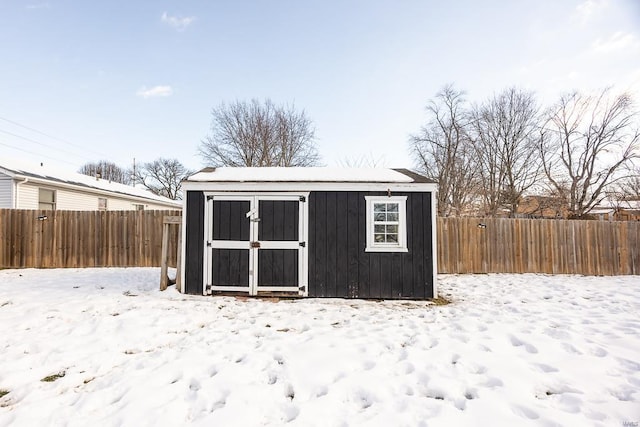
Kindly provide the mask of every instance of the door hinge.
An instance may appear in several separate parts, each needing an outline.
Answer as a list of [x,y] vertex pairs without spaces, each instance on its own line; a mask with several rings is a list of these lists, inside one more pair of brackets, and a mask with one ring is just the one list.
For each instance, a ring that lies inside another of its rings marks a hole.
[[210,294],[212,293],[211,289],[211,285],[207,284],[205,287],[205,290],[206,294]]
[[306,247],[306,242],[299,242],[299,246],[302,247]]
[[208,195],[207,197],[207,201],[213,200],[214,196]]
[[211,241],[207,241],[207,247],[211,247],[212,245]]
[[300,289],[299,290],[303,292],[307,291],[306,290],[306,286],[302,286],[298,288]]
[[306,202],[306,197],[304,196],[300,196],[299,199],[300,202]]

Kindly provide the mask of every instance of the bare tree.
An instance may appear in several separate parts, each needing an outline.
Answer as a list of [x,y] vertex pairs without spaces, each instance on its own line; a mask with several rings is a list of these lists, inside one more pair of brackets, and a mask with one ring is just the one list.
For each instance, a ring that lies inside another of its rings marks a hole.
[[473,108],[473,137],[478,169],[481,193],[485,203],[486,215],[495,216],[501,208],[507,209],[510,215],[516,215],[519,201],[524,193],[534,185],[539,177],[541,168],[538,146],[541,136],[538,109],[533,93],[513,88],[508,88],[481,105]]
[[619,173],[639,155],[634,151],[640,139],[640,135],[637,125],[638,114],[633,108],[631,96],[625,93],[614,96],[609,89],[605,89],[595,96],[587,96],[576,92],[562,96],[558,102],[549,112],[549,117],[546,127],[548,136],[540,145],[540,150],[546,175],[552,188],[563,194],[571,217],[582,218],[605,197],[604,191],[611,185],[624,177]]
[[617,191],[621,196],[625,200],[640,200],[640,166],[636,166],[635,169],[630,169],[627,177],[622,179],[617,186]]
[[386,160],[384,156],[375,157],[371,152],[366,155],[362,155],[357,157],[346,157],[338,161],[338,163],[341,167],[350,168],[379,168],[386,167]]
[[114,163],[106,160],[102,160],[97,162],[92,162],[84,164],[78,171],[79,173],[90,176],[105,179],[111,181],[128,185],[131,182],[130,175],[125,168],[121,168]]
[[268,99],[263,102],[254,99],[249,102],[237,101],[228,105],[222,104],[212,110],[211,133],[201,142],[199,153],[205,164],[212,166],[312,166],[318,164],[320,157],[314,142],[315,132],[312,121],[307,117],[304,111],[299,112],[292,106],[278,106]]
[[144,163],[136,172],[136,181],[141,183],[142,185],[155,194],[163,196],[173,200],[177,200],[182,198],[181,185],[181,181],[193,172],[184,167],[177,159],[170,159],[160,158],[152,162]]
[[452,85],[447,85],[437,93],[435,99],[430,101],[426,108],[428,115],[428,121],[418,134],[411,136],[410,143],[411,151],[417,168],[428,177],[438,182],[438,214],[443,216],[456,215],[460,214],[473,195],[476,168],[473,165],[472,147],[467,133],[468,115],[465,106],[464,92],[456,90]]

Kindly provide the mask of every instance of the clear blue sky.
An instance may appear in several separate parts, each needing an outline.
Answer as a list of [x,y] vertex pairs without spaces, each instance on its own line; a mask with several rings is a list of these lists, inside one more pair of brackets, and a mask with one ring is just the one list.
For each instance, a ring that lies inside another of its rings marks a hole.
[[[196,154],[199,142],[208,134],[211,108],[224,101],[269,97],[277,103],[293,103],[315,122],[318,146],[325,165],[334,166],[346,158],[371,157],[390,167],[412,167],[407,145],[408,135],[418,130],[425,119],[424,106],[442,86],[450,82],[467,91],[470,100],[479,101],[512,84],[539,92],[541,102],[551,102],[560,92],[576,89],[588,90],[612,85],[619,90],[632,90],[640,103],[640,0],[332,1],[40,1],[0,0],[0,158],[28,158],[74,169],[90,160],[108,159],[122,166],[163,157],[176,158],[194,170],[203,166]],[[32,128],[41,134],[21,127],[6,120]]]

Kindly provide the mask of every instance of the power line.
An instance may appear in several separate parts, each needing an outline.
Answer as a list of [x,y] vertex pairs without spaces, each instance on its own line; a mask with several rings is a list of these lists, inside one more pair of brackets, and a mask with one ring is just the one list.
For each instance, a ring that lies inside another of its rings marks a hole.
[[81,158],[85,160],[91,160],[89,159],[76,153],[61,149],[57,147],[51,147],[53,146],[38,141],[33,139],[29,138],[0,129],[0,132],[31,142],[45,147],[55,149],[62,152]]
[[69,142],[70,141],[53,136],[41,131],[36,129],[6,118],[0,116],[0,120],[1,120],[28,130],[39,134],[57,141],[67,144],[76,148],[82,149],[104,158],[110,157],[103,153],[95,152],[97,151],[90,150],[83,146]]
[[7,144],[0,142],[0,145],[8,147],[12,149],[20,151],[38,156],[47,158],[53,160],[66,163],[75,166],[75,164],[65,160],[63,160],[43,154],[20,148]]

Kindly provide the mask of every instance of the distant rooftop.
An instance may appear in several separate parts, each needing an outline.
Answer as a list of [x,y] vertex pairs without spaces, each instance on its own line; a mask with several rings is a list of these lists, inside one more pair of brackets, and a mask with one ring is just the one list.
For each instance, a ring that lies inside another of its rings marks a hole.
[[167,204],[175,205],[176,207],[181,206],[181,202],[157,195],[147,190],[94,177],[53,167],[37,162],[30,163],[22,161],[2,159],[0,162],[0,172],[5,172],[12,176],[38,178],[61,183],[96,189],[129,196],[133,196]]

